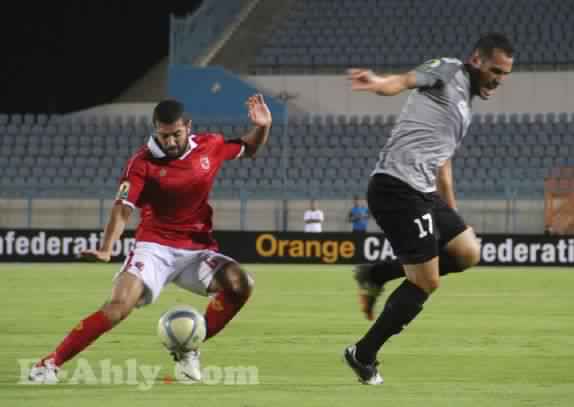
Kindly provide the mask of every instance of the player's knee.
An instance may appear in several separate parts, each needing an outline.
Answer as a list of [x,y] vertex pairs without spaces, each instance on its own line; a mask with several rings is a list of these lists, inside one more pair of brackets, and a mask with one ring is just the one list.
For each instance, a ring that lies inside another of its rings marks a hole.
[[467,246],[463,252],[458,256],[458,262],[463,269],[467,269],[476,265],[480,262],[480,246],[477,242]]
[[407,275],[407,278],[415,285],[425,292],[430,295],[440,287],[440,275],[432,276],[425,276],[421,278],[421,276],[415,276],[417,277]]
[[245,299],[249,297],[253,291],[254,285],[254,279],[244,270],[238,266],[235,283],[233,289],[236,295],[240,297]]
[[237,264],[233,263],[226,267],[225,272],[225,281],[224,287],[236,297],[239,299],[244,300],[250,296],[254,286],[254,281],[252,277]]
[[128,303],[117,301],[108,301],[101,309],[108,319],[113,325],[117,324],[127,317],[131,313],[132,308]]
[[437,290],[440,286],[440,277],[438,276],[434,277],[434,276],[425,281],[425,288],[422,288],[429,294],[430,294]]

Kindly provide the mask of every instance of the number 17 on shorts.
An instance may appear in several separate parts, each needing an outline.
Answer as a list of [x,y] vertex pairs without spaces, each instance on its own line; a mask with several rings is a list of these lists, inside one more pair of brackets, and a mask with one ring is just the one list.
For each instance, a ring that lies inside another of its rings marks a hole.
[[413,220],[417,227],[418,227],[419,235],[418,237],[421,239],[427,237],[429,234],[433,236],[434,232],[433,221],[431,213],[427,213]]

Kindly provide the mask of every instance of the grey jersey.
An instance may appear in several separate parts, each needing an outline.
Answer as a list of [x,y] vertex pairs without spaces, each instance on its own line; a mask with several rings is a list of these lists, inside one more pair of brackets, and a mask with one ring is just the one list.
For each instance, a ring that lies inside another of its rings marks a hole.
[[460,59],[443,58],[429,61],[415,69],[417,77],[417,88],[412,91],[405,104],[390,137],[383,148],[373,174],[384,173],[400,179],[421,192],[431,192],[436,190],[436,176],[438,168],[452,156],[466,134],[471,121],[470,106],[471,98],[469,78]]

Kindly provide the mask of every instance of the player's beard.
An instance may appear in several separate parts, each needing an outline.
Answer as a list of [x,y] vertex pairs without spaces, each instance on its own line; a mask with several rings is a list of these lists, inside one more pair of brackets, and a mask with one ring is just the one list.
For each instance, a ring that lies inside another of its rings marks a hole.
[[481,71],[469,64],[466,65],[468,73],[469,71],[471,86],[471,96],[479,96],[482,100],[487,100],[493,95],[495,91],[498,86],[497,82],[493,80],[488,81],[481,79]]
[[470,82],[471,95],[476,96],[480,95],[480,71],[471,65],[469,64],[465,64],[466,69],[469,74]]
[[165,153],[168,158],[178,158],[181,154],[181,152],[179,146],[173,146],[173,147],[165,149]]
[[162,150],[166,155],[167,158],[172,159],[176,159],[183,155],[183,153],[187,150],[188,146],[188,141],[187,138],[184,145],[180,147],[179,145],[174,146],[171,148],[166,148],[162,146],[158,143],[160,146]]

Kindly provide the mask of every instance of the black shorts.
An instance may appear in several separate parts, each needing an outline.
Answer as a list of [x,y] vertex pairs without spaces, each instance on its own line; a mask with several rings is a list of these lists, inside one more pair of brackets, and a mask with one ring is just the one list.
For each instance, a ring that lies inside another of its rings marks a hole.
[[389,241],[395,254],[403,264],[419,264],[438,256],[439,250],[455,237],[464,231],[467,227],[464,221],[456,211],[449,207],[436,192],[428,193],[423,193],[414,189],[403,181],[386,174],[375,174],[370,180],[368,190],[368,202],[369,210]]

